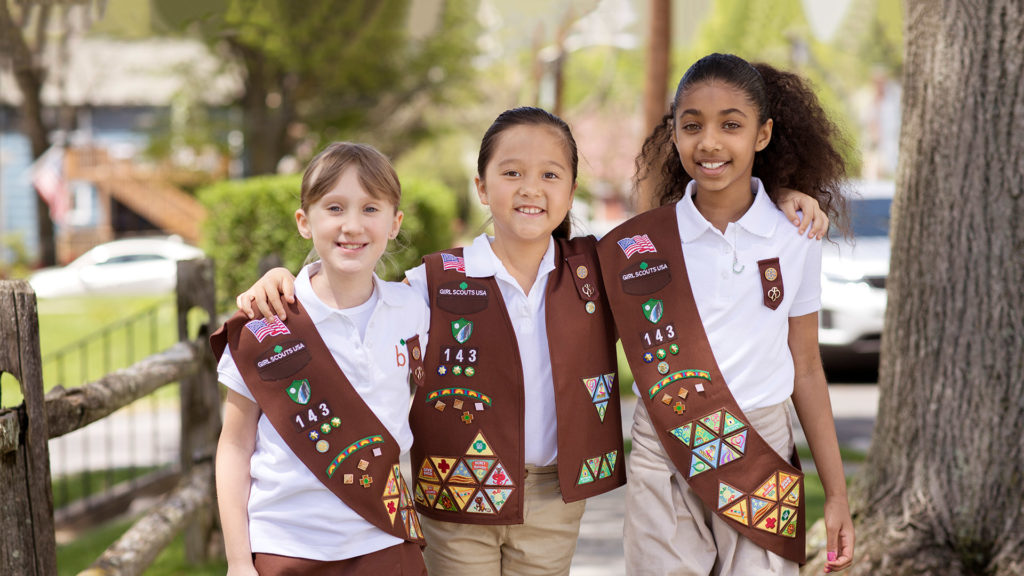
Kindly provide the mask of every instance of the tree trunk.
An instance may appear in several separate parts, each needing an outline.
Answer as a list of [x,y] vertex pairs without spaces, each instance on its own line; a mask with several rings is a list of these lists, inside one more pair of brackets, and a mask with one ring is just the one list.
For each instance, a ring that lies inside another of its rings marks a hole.
[[[650,8],[648,34],[648,53],[646,73],[644,103],[644,137],[648,135],[661,120],[667,111],[666,98],[668,90],[668,78],[670,63],[671,39],[671,0],[650,0],[649,4]],[[657,185],[658,175],[652,175],[641,183],[640,197],[636,208],[638,212],[654,207],[653,192]]]
[[872,448],[853,495],[858,542],[855,574],[894,575],[1024,574],[1024,255],[1024,4],[1019,0],[976,2],[907,0],[901,151],[892,229],[892,255],[879,382],[880,402]]

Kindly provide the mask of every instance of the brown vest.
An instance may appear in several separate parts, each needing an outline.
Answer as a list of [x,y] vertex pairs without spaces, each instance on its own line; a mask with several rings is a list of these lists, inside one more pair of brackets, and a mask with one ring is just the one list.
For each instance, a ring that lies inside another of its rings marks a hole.
[[[795,451],[791,463],[781,458],[751,426],[733,398],[716,362],[694,300],[679,237],[675,203],[634,217],[605,236],[598,247],[606,290],[627,358],[642,398],[665,452],[705,505],[743,535],[768,550],[799,563],[805,562],[803,478]],[[780,282],[777,268],[767,276]]]
[[[415,479],[414,499],[421,514],[441,520],[475,524],[515,524],[523,522],[524,436],[524,406],[523,373],[516,337],[495,278],[468,278],[460,264],[461,249],[425,256],[431,313],[430,339],[425,360],[425,381],[415,396],[409,418],[416,438],[411,452]],[[545,297],[547,330],[556,403],[559,482],[564,502],[573,502],[611,490],[626,483],[612,317],[600,287],[600,275],[592,237],[555,241],[555,270],[549,274]]]
[[[226,346],[230,346],[232,358],[260,408],[291,450],[327,488],[364,519],[393,536],[423,545],[422,533],[399,464],[400,446],[359,395],[336,362],[303,307],[297,302],[289,306],[287,322],[268,323],[262,320],[250,321],[239,311],[211,337],[211,344],[218,359]],[[409,349],[418,349],[418,335]]]

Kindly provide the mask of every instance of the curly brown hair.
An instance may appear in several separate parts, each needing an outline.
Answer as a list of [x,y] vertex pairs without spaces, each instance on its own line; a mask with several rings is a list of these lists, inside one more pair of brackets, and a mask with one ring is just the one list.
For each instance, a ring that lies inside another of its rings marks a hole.
[[758,113],[760,124],[773,119],[771,143],[755,155],[752,175],[761,179],[770,198],[776,203],[780,188],[792,188],[812,196],[842,233],[848,234],[846,199],[843,190],[847,176],[846,165],[840,151],[848,145],[842,132],[828,117],[813,91],[801,77],[763,63],[751,63],[734,55],[714,53],[704,57],[693,64],[681,78],[669,111],[646,139],[635,161],[634,193],[638,192],[642,183],[649,179],[659,206],[681,199],[691,176],[684,170],[672,137],[678,104],[685,93],[696,85],[714,80],[726,82],[745,93]]

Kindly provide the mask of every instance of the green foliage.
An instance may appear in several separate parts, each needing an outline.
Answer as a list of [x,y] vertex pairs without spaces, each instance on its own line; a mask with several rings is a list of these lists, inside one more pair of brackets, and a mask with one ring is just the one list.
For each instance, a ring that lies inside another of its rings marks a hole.
[[[249,287],[258,279],[266,266],[261,266],[261,262],[284,266],[294,273],[300,269],[312,249],[312,243],[298,235],[293,213],[299,206],[300,176],[270,176],[221,182],[200,190],[198,196],[210,215],[204,223],[204,251],[216,261],[216,279],[219,309],[233,310],[235,296]],[[406,269],[416,265],[424,254],[452,246],[453,233],[451,224],[455,217],[455,200],[452,191],[437,181],[402,177],[403,199],[400,207],[405,213],[399,250],[391,254],[378,270],[384,278],[401,280]]]
[[234,297],[254,283],[264,271],[261,263],[277,259],[275,263],[295,272],[299,269],[312,248],[312,244],[298,234],[293,212],[299,207],[301,175],[257,177],[243,180],[223,181],[199,190],[198,197],[209,215],[203,225],[203,249],[215,262],[218,309],[234,310]]

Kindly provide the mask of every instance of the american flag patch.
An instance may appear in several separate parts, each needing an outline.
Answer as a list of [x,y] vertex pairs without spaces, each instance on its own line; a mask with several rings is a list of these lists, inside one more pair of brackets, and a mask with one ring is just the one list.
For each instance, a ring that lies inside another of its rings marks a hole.
[[617,243],[628,258],[637,253],[642,253],[649,252],[656,253],[657,251],[654,245],[649,239],[647,234],[644,234],[618,240]]
[[455,256],[448,253],[442,253],[441,255],[443,266],[443,270],[451,270],[453,269],[464,273],[465,269],[464,258]]
[[267,336],[276,335],[286,335],[291,333],[287,328],[279,319],[276,314],[270,322],[263,319],[259,319],[253,320],[245,324],[245,327],[253,333],[258,342],[262,342]]

